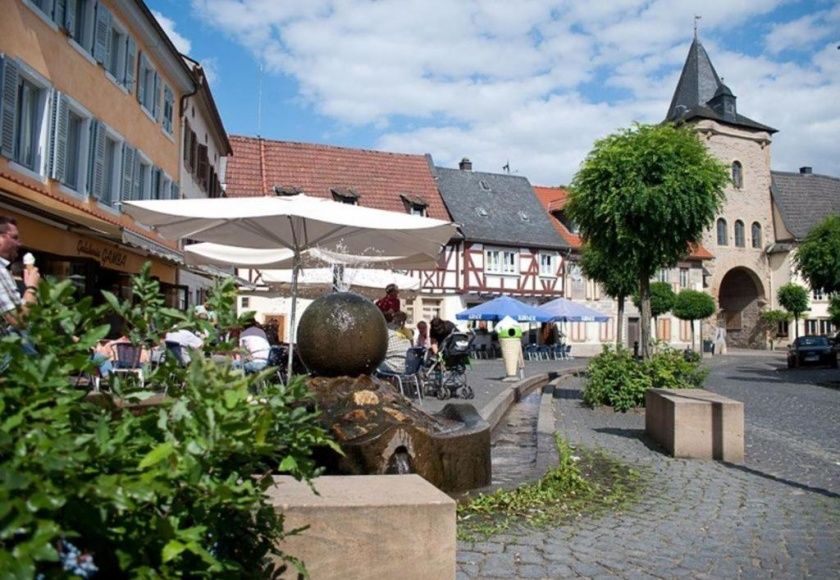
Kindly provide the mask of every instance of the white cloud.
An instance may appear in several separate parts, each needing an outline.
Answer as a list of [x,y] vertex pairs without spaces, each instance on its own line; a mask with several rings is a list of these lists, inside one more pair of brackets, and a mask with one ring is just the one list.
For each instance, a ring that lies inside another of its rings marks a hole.
[[161,27],[179,52],[183,54],[189,55],[191,48],[191,44],[190,40],[178,33],[175,29],[175,22],[158,11],[152,10],[153,15],[154,15]]
[[218,58],[213,57],[201,59],[201,65],[211,90],[218,88],[220,82]]
[[[437,163],[452,165],[463,156],[471,157],[477,170],[498,171],[507,161],[535,183],[567,183],[597,138],[635,121],[656,122],[664,117],[691,39],[694,16],[701,13],[700,35],[716,67],[738,97],[739,112],[778,129],[773,148],[774,168],[788,168],[806,164],[826,173],[840,174],[840,155],[834,142],[840,118],[835,102],[840,90],[840,53],[826,44],[828,31],[837,30],[840,7],[831,7],[767,29],[766,53],[750,56],[732,52],[723,41],[738,37],[742,28],[773,12],[784,0],[617,0],[602,3],[571,0],[377,0],[319,0],[281,3],[270,0],[191,0],[199,16],[250,50],[271,72],[291,76],[298,84],[301,101],[342,128],[373,129],[379,135],[376,147],[433,154]],[[803,49],[794,61],[780,57],[794,43]]]

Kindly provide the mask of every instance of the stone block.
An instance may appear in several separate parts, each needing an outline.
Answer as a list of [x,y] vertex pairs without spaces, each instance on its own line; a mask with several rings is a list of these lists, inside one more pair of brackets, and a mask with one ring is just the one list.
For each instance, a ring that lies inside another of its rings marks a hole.
[[286,531],[309,525],[307,530],[283,540],[281,550],[302,560],[313,580],[336,578],[398,578],[402,580],[434,578],[454,578],[456,571],[456,502],[419,476],[411,475],[326,476],[313,480],[318,496],[305,484],[286,476],[275,476],[275,484],[268,492],[275,508],[284,514]]
[[646,395],[645,432],[664,447],[672,456],[682,458],[713,459],[736,463],[744,462],[744,416],[743,403],[702,389],[671,390],[667,389],[650,389]]

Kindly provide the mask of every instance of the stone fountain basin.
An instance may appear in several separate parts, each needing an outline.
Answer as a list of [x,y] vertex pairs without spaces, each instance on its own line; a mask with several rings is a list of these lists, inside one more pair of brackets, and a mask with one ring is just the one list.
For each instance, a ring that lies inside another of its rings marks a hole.
[[343,457],[328,449],[319,450],[317,461],[332,475],[355,475],[415,472],[444,492],[458,492],[485,486],[491,483],[490,426],[470,404],[450,403],[437,414],[430,415],[415,407],[389,383],[369,376],[354,377],[312,378],[307,382],[319,405],[322,424],[336,440],[344,453]]

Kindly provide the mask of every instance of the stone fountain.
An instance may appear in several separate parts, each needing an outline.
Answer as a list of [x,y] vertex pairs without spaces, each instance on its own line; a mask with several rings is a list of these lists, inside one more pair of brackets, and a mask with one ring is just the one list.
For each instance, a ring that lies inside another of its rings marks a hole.
[[488,485],[491,480],[490,429],[471,404],[449,404],[439,413],[430,415],[417,408],[390,383],[371,376],[385,356],[388,339],[384,316],[370,300],[352,293],[340,292],[323,296],[311,304],[301,317],[297,334],[298,353],[313,376],[308,383],[322,413],[321,420],[343,450],[344,456],[323,449],[318,458],[329,474],[344,475],[416,473],[443,491],[458,492]]

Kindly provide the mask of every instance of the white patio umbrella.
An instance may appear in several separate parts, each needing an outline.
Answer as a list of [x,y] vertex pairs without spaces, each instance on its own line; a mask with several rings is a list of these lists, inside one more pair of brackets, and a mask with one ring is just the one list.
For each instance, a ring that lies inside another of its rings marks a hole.
[[[419,216],[339,203],[331,200],[303,195],[231,198],[130,201],[124,204],[125,211],[138,222],[151,227],[164,237],[170,239],[190,238],[200,241],[262,249],[287,249],[293,251],[292,304],[290,319],[291,333],[295,328],[297,280],[303,250],[316,247],[341,247],[345,253],[363,255],[374,251],[401,256],[420,254],[434,255],[457,233],[454,223]],[[292,347],[288,362],[290,376],[292,369]]]

